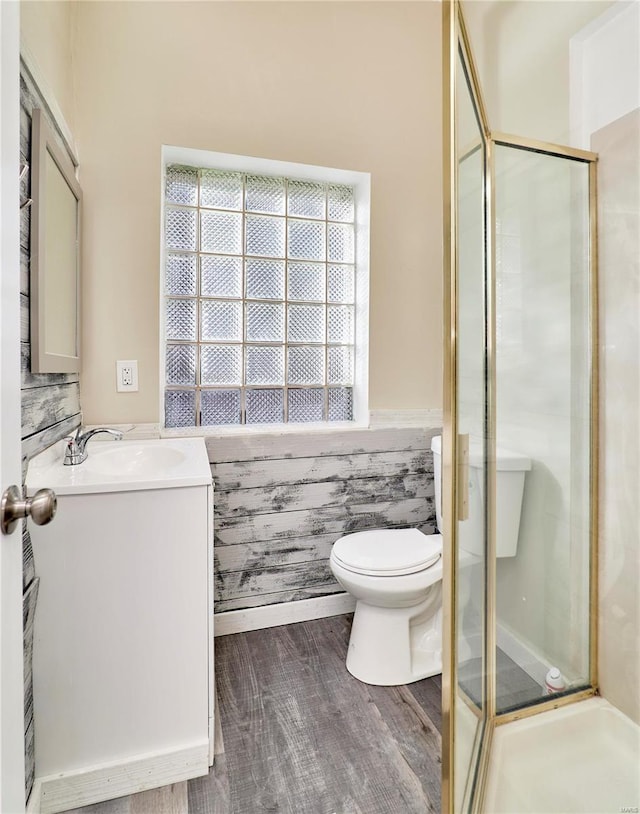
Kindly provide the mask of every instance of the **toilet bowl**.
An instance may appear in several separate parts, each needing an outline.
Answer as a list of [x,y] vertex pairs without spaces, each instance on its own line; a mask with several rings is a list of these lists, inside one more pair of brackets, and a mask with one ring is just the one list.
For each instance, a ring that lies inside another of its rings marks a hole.
[[[337,540],[331,550],[330,567],[338,583],[357,600],[346,661],[348,671],[364,683],[387,686],[410,683],[442,672],[442,608],[443,538],[441,534],[426,535],[416,528],[404,529],[379,529],[348,534]],[[497,459],[498,481],[497,506],[497,556],[516,556],[525,471],[531,468],[530,460],[511,452],[498,450]],[[483,518],[480,507],[483,456],[470,457],[470,518],[459,523],[458,580],[458,608],[466,608],[471,592],[471,576],[474,567],[482,563]],[[441,439],[437,435],[433,441],[437,525],[441,531]],[[458,658],[470,648],[460,636],[457,645]]]
[[409,683],[441,672],[442,658],[441,587],[442,583],[442,535],[426,535],[416,529],[359,531],[342,537],[333,546],[330,557],[330,567],[340,585],[357,600],[347,656],[347,670],[364,683],[386,686]]

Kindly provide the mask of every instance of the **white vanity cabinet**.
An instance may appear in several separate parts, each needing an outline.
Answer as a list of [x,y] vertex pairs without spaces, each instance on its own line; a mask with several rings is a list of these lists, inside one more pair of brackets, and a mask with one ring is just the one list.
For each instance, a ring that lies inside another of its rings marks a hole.
[[175,439],[143,442],[89,442],[87,462],[75,467],[63,467],[60,459],[51,466],[30,466],[27,483],[30,494],[46,484],[58,494],[58,514],[49,526],[31,528],[36,570],[40,580],[34,640],[34,703],[37,782],[42,812],[56,812],[206,774],[212,759],[213,717],[213,618],[212,595],[213,553],[213,486],[203,439]]

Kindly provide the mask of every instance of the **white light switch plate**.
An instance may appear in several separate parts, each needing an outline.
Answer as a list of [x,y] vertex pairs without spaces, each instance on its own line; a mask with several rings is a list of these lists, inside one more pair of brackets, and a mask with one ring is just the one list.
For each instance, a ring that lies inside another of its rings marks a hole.
[[133,392],[138,391],[138,367],[137,360],[120,360],[116,362],[117,374],[117,392]]

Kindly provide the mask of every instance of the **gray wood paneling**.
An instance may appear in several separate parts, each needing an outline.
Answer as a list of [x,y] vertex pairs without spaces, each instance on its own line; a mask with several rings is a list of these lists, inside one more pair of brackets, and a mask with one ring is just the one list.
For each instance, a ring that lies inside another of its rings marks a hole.
[[33,785],[35,773],[35,734],[33,704],[33,674],[32,667],[33,655],[35,610],[39,586],[39,578],[34,578],[23,595],[23,659],[24,681],[24,722],[25,744],[25,781],[27,796]]
[[25,438],[55,425],[67,418],[76,415],[80,412],[79,386],[77,382],[66,384],[54,384],[44,387],[30,388],[22,391],[22,425],[23,437]]
[[319,483],[337,479],[342,468],[346,477],[355,479],[369,477],[396,477],[412,474],[424,474],[432,469],[432,452],[423,449],[399,451],[318,456],[217,463],[211,466],[217,491],[254,488],[268,488],[280,485],[293,484]]
[[207,438],[206,442],[210,461],[216,463],[259,460],[273,458],[310,457],[376,452],[401,451],[412,451],[429,448],[431,437],[439,431],[416,428],[382,428],[380,429],[355,429],[319,431],[299,434],[285,433],[279,434],[214,437]]
[[[232,596],[236,598],[266,594],[278,591],[294,590],[303,585],[307,588],[335,584],[330,570],[328,557],[312,561],[258,569],[223,573],[219,572],[215,575],[216,588],[219,596]],[[343,590],[336,585],[337,592]]]
[[337,538],[335,534],[330,534],[269,541],[269,545],[265,546],[264,542],[220,546],[216,547],[214,553],[216,572],[255,570],[263,568],[310,561],[329,557],[331,547]]
[[29,251],[21,247],[20,254],[20,293],[29,296],[30,290],[30,281],[29,277],[30,273],[30,264]]
[[20,339],[21,343],[28,343],[30,340],[30,315],[29,311],[30,305],[30,301],[28,296],[21,293],[20,296]]
[[[26,207],[20,210],[20,244],[21,254],[25,252],[29,253],[31,214],[31,207]],[[24,162],[30,163],[30,158],[28,149],[23,152],[22,146],[21,148],[21,160]]]
[[31,350],[29,342],[21,342],[21,390],[40,387],[46,387],[55,384],[66,384],[79,382],[79,373],[53,373],[39,374],[31,372]]
[[220,613],[235,610],[240,610],[287,602],[291,602],[326,596],[342,592],[335,582],[327,585],[321,585],[311,588],[299,588],[291,590],[271,593],[263,593],[252,596],[227,599],[220,599],[216,596],[215,612]]
[[59,440],[71,434],[81,424],[81,414],[77,413],[57,423],[38,432],[27,438],[23,439],[22,446],[22,454],[25,459],[29,459]]
[[31,540],[26,520],[22,520],[22,539],[23,561],[23,594],[35,578],[35,573],[33,551]]
[[292,538],[299,536],[322,535],[330,533],[344,534],[353,531],[376,528],[411,526],[419,527],[429,522],[433,502],[426,498],[417,498],[398,501],[371,502],[357,505],[346,503],[341,505],[296,511],[228,517],[216,516],[216,544],[221,545],[260,541],[267,542],[273,539]]
[[338,479],[339,472],[334,472],[335,480],[328,480],[317,483],[291,484],[263,488],[239,489],[232,491],[216,491],[216,510],[221,517],[232,517],[258,513],[285,512],[293,510],[313,509],[319,506],[332,506],[353,503],[357,504],[374,502],[382,495],[386,500],[391,496],[397,501],[411,499],[432,497],[433,490],[424,476],[418,475],[378,478],[380,477]]
[[304,435],[272,435],[209,439],[207,443],[216,490],[214,500],[216,613],[342,592],[327,566],[332,544],[343,534],[366,529],[416,527],[429,534],[436,531],[433,474],[433,457],[428,447],[435,430],[385,428],[379,429],[308,433]]

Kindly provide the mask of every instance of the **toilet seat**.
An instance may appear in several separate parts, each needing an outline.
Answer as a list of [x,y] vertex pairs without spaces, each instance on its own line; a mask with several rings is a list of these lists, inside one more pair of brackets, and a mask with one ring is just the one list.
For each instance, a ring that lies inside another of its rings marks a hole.
[[407,575],[428,569],[440,560],[442,553],[442,537],[438,535],[426,535],[416,529],[403,529],[383,530],[379,529],[345,535],[334,543],[331,556],[338,564],[347,570],[358,574],[382,577]]

